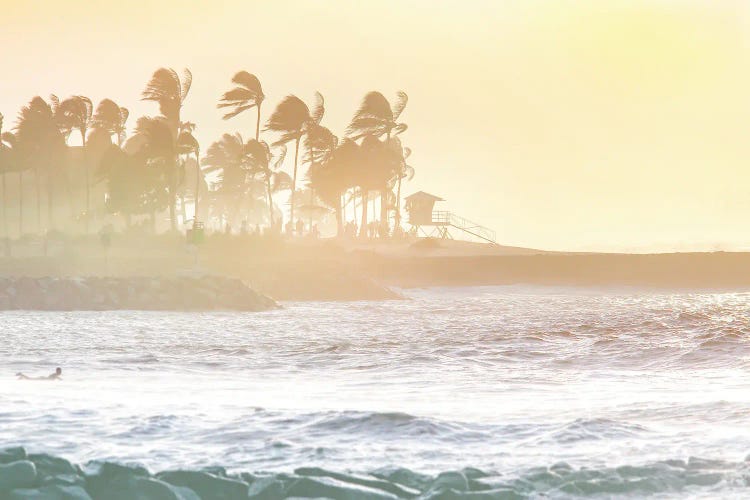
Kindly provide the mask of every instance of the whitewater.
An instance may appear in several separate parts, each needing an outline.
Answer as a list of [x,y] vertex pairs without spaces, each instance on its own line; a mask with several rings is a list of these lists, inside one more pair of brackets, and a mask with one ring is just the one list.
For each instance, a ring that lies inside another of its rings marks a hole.
[[[750,491],[750,293],[505,286],[404,290],[405,300],[337,303],[285,303],[283,309],[263,313],[63,312],[0,312],[0,448],[23,446],[29,453],[46,453],[81,465],[106,462],[144,466],[152,473],[168,470],[208,470],[239,479],[241,472],[286,480],[310,467],[386,482],[427,498],[570,498],[574,497],[747,498]],[[61,365],[64,379],[58,382],[17,382],[14,373],[49,374]]]

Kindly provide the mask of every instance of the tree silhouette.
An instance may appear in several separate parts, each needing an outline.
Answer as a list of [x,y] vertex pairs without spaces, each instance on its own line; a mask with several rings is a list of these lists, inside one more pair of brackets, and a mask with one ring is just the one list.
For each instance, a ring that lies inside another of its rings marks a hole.
[[278,169],[283,162],[286,154],[286,147],[282,146],[278,147],[276,157],[273,155],[269,146],[265,141],[251,140],[247,141],[244,147],[246,164],[251,176],[260,175],[265,185],[268,208],[270,226],[275,229],[276,223],[274,216],[273,200],[272,196],[274,191],[273,186],[279,186],[279,182],[275,179],[279,174]]
[[[390,232],[389,218],[395,210],[395,225],[401,227],[401,182],[413,178],[414,170],[407,162],[411,150],[401,145],[400,134],[408,128],[400,119],[409,99],[404,92],[398,92],[392,103],[376,90],[367,93],[354,114],[342,142],[321,123],[325,109],[323,96],[317,92],[312,107],[292,94],[282,99],[266,122],[264,130],[274,132],[275,141],[265,141],[260,138],[262,106],[266,98],[258,77],[243,70],[232,76],[232,87],[223,94],[218,104],[225,121],[255,108],[255,139],[244,140],[240,134],[225,134],[202,154],[193,131],[196,125],[183,121],[182,110],[192,85],[192,74],[186,69],[181,75],[171,68],[156,69],[142,93],[142,100],[156,102],[160,115],[138,119],[132,138],[125,138],[129,111],[110,99],[104,99],[94,108],[89,98],[77,94],[60,102],[54,95],[48,101],[36,96],[20,111],[14,134],[4,133],[0,114],[0,182],[3,234],[8,237],[8,173],[19,173],[19,234],[23,234],[24,172],[34,171],[37,205],[37,231],[42,233],[42,186],[47,188],[48,229],[54,228],[54,197],[64,183],[74,213],[71,180],[82,188],[74,191],[80,199],[85,184],[85,231],[90,230],[90,215],[98,209],[97,198],[92,192],[92,167],[96,167],[95,182],[106,182],[105,204],[110,213],[125,215],[129,224],[131,215],[149,213],[155,222],[157,212],[169,208],[170,228],[176,230],[178,205],[185,219],[185,198],[191,196],[193,172],[186,183],[186,168],[196,168],[194,196],[197,223],[198,207],[211,200],[211,210],[223,203],[222,215],[238,216],[245,210],[254,210],[276,228],[278,215],[272,196],[280,190],[289,189],[290,222],[294,222],[299,207],[320,212],[318,202],[336,212],[338,235],[342,234],[347,205],[352,199],[357,220],[357,199],[361,198],[361,236],[367,235],[368,197],[376,205],[375,192],[379,192],[381,224]],[[280,170],[289,144],[294,143],[294,160],[288,174]],[[82,148],[67,147],[71,134],[80,134]],[[208,188],[204,174],[216,173],[219,181]],[[85,172],[85,181],[72,175],[81,163]],[[307,171],[305,189],[298,189],[299,176]]]
[[[166,129],[170,132],[172,144],[169,148],[174,156],[170,162],[161,156],[164,167],[171,170],[168,174],[169,183],[168,187],[170,200],[169,209],[171,230],[176,230],[176,219],[177,181],[180,176],[178,170],[180,166],[177,156],[178,152],[177,140],[183,126],[181,119],[181,109],[192,85],[192,74],[188,69],[184,69],[182,81],[176,71],[170,68],[160,68],[153,75],[142,95],[143,100],[157,102]],[[155,130],[150,130],[158,135],[159,143],[167,139]],[[163,146],[158,146],[161,155],[165,150]],[[144,127],[154,128],[144,123]]]
[[66,140],[73,131],[78,131],[81,136],[85,177],[86,209],[84,216],[86,234],[89,232],[89,227],[91,208],[91,196],[90,192],[91,188],[89,163],[88,165],[86,150],[87,133],[92,124],[93,110],[93,106],[91,100],[84,96],[72,96],[55,105],[53,110],[55,114],[55,118]]
[[2,197],[2,206],[3,238],[9,238],[9,230],[7,213],[8,209],[6,176],[12,169],[12,143],[15,138],[11,134],[3,132],[3,125],[4,117],[0,112],[0,178]]
[[248,174],[245,163],[245,142],[240,133],[234,134],[224,134],[219,141],[212,143],[207,150],[202,161],[205,173],[218,173],[218,189],[216,193],[223,206],[231,205],[236,212],[248,190]]
[[129,117],[129,112],[127,108],[118,106],[115,102],[109,99],[105,99],[100,102],[95,111],[91,125],[92,129],[104,131],[109,134],[110,137],[114,136],[116,140],[115,144],[122,148],[126,138],[126,123]]
[[295,155],[291,189],[290,212],[290,221],[294,221],[296,183],[297,181],[299,157],[299,148],[302,137],[312,125],[318,125],[322,119],[324,112],[324,101],[322,95],[316,91],[316,103],[312,113],[304,102],[294,95],[287,96],[279,104],[267,122],[266,129],[281,133],[280,137],[273,145],[282,145],[292,141],[295,141]]
[[[384,134],[389,142],[392,136],[400,134],[407,129],[407,125],[398,121],[408,102],[408,95],[401,91],[397,92],[396,99],[392,105],[388,101],[380,92],[372,91],[366,94],[347,129],[347,134],[354,139],[369,137],[381,138]],[[388,205],[387,201],[389,197],[386,185],[379,186],[381,198],[381,224],[388,224]],[[400,215],[396,216],[400,221]]]
[[261,110],[262,101],[265,99],[259,79],[256,76],[245,71],[240,71],[233,76],[232,81],[236,86],[223,95],[217,108],[234,108],[224,115],[222,119],[227,120],[255,107],[257,112],[255,140],[259,140]]
[[321,161],[313,163],[308,174],[311,186],[324,204],[334,209],[337,222],[337,235],[342,236],[344,231],[343,218],[342,195],[350,187],[354,185],[354,171],[361,160],[359,144],[350,139],[345,139],[342,143],[337,145],[332,152]]
[[37,231],[41,233],[41,183],[42,175],[46,174],[48,186],[48,221],[52,226],[52,201],[53,171],[52,164],[54,159],[61,158],[65,147],[64,137],[58,128],[53,111],[49,104],[38,96],[32,99],[29,104],[23,107],[19,115],[16,131],[18,155],[19,161],[24,162],[27,168],[34,170],[36,179],[37,215]]

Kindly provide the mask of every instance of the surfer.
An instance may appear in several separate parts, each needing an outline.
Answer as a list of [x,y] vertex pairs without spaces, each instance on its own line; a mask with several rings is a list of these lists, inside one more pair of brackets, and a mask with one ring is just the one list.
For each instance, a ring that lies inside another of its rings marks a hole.
[[62,371],[60,367],[57,367],[54,373],[47,376],[35,377],[30,377],[20,372],[16,374],[19,380],[61,380]]

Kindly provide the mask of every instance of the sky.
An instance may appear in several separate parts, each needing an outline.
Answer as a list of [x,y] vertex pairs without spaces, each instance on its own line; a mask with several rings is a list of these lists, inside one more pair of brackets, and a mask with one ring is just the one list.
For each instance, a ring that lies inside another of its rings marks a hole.
[[401,119],[409,125],[401,140],[414,151],[409,161],[417,176],[403,187],[404,195],[421,189],[446,198],[441,207],[494,229],[501,244],[560,250],[595,251],[729,250],[750,248],[750,31],[750,2],[674,0],[553,0],[272,1],[176,1],[0,0],[0,110],[11,124],[21,106],[35,96],[86,94],[95,101],[108,97],[131,110],[131,126],[139,115],[158,113],[155,104],[140,101],[140,94],[155,68],[190,68],[195,80],[182,117],[197,124],[196,134],[204,150],[224,132],[254,133],[254,113],[223,122],[215,105],[236,71],[246,70],[259,76],[267,96],[263,119],[286,94],[294,94],[311,104],[315,90],[326,96],[325,125],[341,136],[365,92],[377,89],[390,99],[401,89],[410,97]]

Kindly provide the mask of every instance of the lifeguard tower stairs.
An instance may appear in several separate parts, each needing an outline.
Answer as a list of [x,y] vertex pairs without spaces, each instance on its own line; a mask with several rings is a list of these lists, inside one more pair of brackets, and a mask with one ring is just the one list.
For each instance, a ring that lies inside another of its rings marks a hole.
[[416,234],[428,237],[437,237],[443,239],[454,239],[453,233],[464,234],[497,245],[495,231],[448,211],[434,211],[434,204],[439,201],[445,201],[441,197],[420,191],[405,198],[405,207],[409,215],[409,222]]

